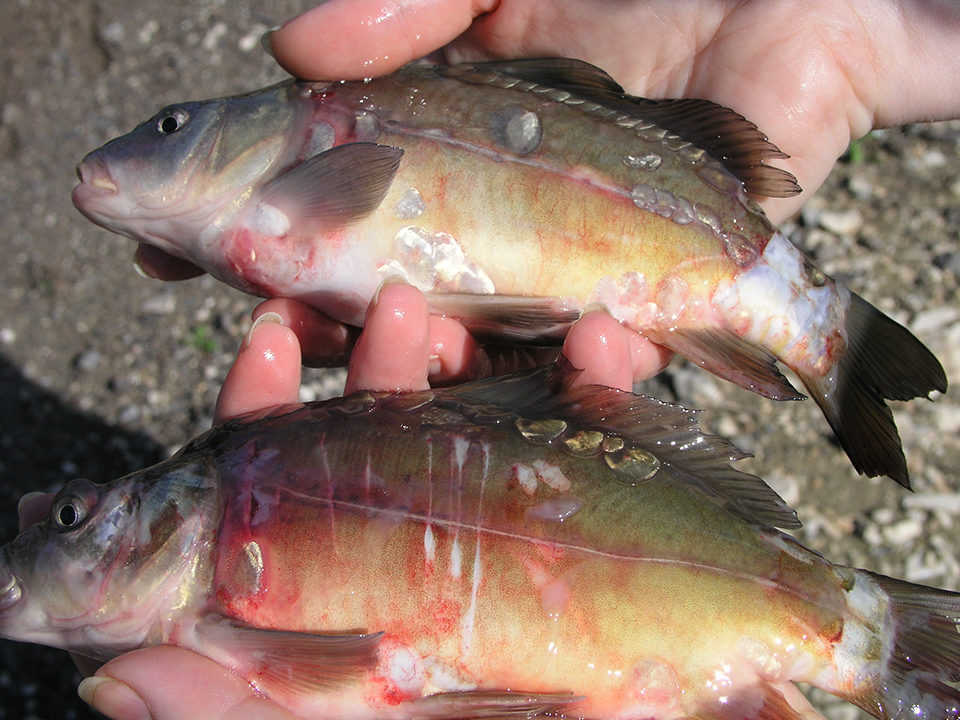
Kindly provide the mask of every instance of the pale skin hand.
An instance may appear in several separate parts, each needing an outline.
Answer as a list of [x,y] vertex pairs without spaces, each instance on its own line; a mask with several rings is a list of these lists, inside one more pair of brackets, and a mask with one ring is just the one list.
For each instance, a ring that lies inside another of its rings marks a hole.
[[[350,79],[383,74],[442,47],[436,59],[447,62],[545,55],[578,57],[604,68],[631,93],[648,97],[703,97],[731,107],[755,122],[791,159],[776,163],[796,175],[805,193],[792,199],[762,201],[772,220],[782,222],[819,186],[850,141],[875,127],[957,116],[960,99],[953,86],[960,63],[953,38],[960,27],[960,10],[949,2],[844,2],[836,0],[728,2],[515,0],[332,0],[287,24],[272,36],[274,53],[283,66],[298,76],[314,79]],[[432,380],[453,381],[482,374],[491,368],[490,357],[454,321],[430,317],[420,294],[406,285],[384,286],[354,347],[354,332],[297,303],[278,299],[261,304],[254,316],[268,316],[254,327],[223,387],[217,406],[216,420],[298,399],[301,357],[308,364],[341,364],[350,355],[348,388],[422,390]],[[99,685],[86,684],[85,699],[114,720],[193,718],[214,719],[294,718],[218,665],[183,649],[162,647],[126,654],[98,670]],[[625,330],[603,312],[588,313],[569,333],[563,351],[574,365],[585,369],[576,382],[596,382],[626,389],[637,379],[654,375],[670,358],[666,351]],[[198,268],[141,247],[136,260],[148,275],[177,280],[199,274]],[[34,498],[21,509],[22,522],[36,516],[44,498]]]

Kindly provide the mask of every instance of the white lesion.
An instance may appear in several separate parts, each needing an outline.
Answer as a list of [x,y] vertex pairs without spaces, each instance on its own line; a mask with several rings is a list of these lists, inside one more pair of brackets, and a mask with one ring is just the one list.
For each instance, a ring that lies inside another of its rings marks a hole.
[[447,232],[432,233],[424,228],[416,226],[405,226],[396,233],[394,240],[394,257],[381,259],[378,263],[378,272],[384,277],[397,275],[424,292],[453,292],[483,294],[494,294],[495,288],[494,283],[481,267],[468,258],[458,240]]
[[539,481],[556,491],[562,493],[569,491],[572,483],[565,475],[560,467],[554,463],[541,459],[537,459],[530,465],[522,463],[517,463],[512,466],[512,477],[524,491],[527,495],[534,496]]

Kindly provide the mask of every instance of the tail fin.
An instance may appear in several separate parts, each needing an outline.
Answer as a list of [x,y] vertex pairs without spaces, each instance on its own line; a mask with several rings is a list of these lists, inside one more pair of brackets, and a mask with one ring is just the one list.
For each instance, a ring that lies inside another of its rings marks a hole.
[[960,593],[917,585],[864,571],[856,571],[867,576],[885,591],[890,600],[888,616],[894,634],[892,651],[883,670],[882,680],[872,696],[857,703],[877,718],[960,719],[960,690],[947,684],[960,682]]
[[934,390],[945,392],[947,385],[945,373],[937,358],[909,331],[852,292],[846,316],[847,347],[833,372],[822,378],[797,373],[824,413],[838,440],[859,473],[869,476],[886,475],[905,487],[910,488],[908,472],[893,414],[884,399],[905,400],[927,395]]

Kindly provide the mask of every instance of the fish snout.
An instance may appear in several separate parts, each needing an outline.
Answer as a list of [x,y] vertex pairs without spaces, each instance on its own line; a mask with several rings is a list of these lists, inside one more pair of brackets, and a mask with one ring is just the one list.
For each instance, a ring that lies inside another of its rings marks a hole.
[[86,156],[77,166],[76,171],[80,184],[74,190],[74,199],[76,203],[77,191],[81,188],[86,188],[85,193],[95,192],[97,194],[117,194],[118,187],[96,151]]

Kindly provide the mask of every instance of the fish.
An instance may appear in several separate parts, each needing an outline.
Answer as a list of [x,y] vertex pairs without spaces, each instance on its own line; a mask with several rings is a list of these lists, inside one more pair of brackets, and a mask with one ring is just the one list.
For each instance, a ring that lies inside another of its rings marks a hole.
[[960,595],[832,564],[778,529],[797,527],[796,514],[761,479],[732,467],[742,454],[727,441],[701,432],[695,411],[601,385],[569,389],[555,367],[450,388],[407,393],[370,393],[274,409],[226,422],[187,444],[169,460],[105,484],[73,479],[54,497],[47,519],[27,529],[0,550],[0,637],[60,647],[102,661],[135,648],[171,643],[204,654],[246,679],[256,690],[304,718],[461,718],[506,717],[754,719],[817,717],[792,682],[809,682],[854,703],[878,718],[959,718],[960,692],[949,684],[960,679]]
[[947,377],[935,356],[913,334],[820,270],[771,224],[751,196],[788,196],[800,191],[793,176],[767,162],[785,157],[751,122],[729,109],[702,99],[650,100],[630,96],[603,70],[575,59],[547,58],[438,66],[413,64],[385,77],[349,82],[285,82],[240,96],[170,105],[132,131],[85,156],[72,199],[83,215],[102,226],[183,259],[240,290],[259,296],[296,298],[349,325],[362,326],[366,308],[384,279],[399,278],[426,292],[432,312],[457,318],[482,340],[532,344],[557,344],[586,306],[603,306],[620,322],[718,376],[770,398],[790,401],[804,397],[778,369],[778,361],[792,369],[819,406],[858,473],[887,476],[909,488],[909,475],[894,417],[885,399],[906,400],[946,391]]

